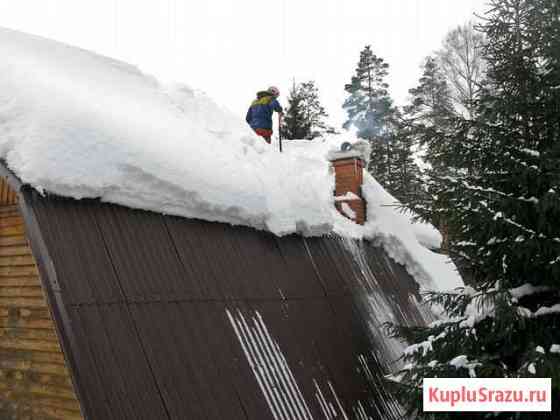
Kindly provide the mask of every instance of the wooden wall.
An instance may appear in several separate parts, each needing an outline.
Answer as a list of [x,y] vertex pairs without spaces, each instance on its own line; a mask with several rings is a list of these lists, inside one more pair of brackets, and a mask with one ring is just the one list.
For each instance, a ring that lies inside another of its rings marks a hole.
[[37,268],[25,237],[23,220],[15,203],[17,199],[2,180],[0,184],[0,420],[36,420],[81,419],[80,408],[74,392],[59,344],[52,319],[39,280]]
[[9,188],[9,187],[5,179],[0,177],[0,205],[13,205],[17,204],[17,194]]

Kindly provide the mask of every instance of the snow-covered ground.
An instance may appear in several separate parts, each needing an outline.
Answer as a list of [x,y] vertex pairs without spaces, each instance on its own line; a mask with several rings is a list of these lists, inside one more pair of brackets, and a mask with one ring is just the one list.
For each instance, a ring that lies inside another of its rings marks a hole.
[[294,142],[286,145],[286,152],[281,154],[276,147],[267,145],[251,131],[243,121],[218,105],[202,93],[183,85],[164,85],[130,65],[56,42],[0,28],[0,157],[19,178],[39,190],[76,198],[97,197],[104,201],[180,216],[249,226],[282,235],[297,232],[304,235],[320,235],[334,232],[345,237],[373,239],[383,245],[391,257],[404,264],[425,289],[445,289],[460,286],[461,282],[452,265],[443,257],[428,250],[438,246],[442,236],[429,225],[411,224],[410,218],[390,206],[396,201],[367,173],[363,190],[368,206],[368,221],[363,228],[344,218],[335,210],[333,196],[334,177],[326,155],[344,141],[355,141],[352,135],[334,136],[314,142]]

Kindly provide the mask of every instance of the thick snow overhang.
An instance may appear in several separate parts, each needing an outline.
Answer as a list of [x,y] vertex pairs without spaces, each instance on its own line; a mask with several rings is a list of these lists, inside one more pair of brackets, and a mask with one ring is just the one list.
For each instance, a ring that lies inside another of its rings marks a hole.
[[[462,286],[462,282],[448,258],[429,251],[426,247],[438,248],[442,237],[431,225],[414,223],[409,215],[402,214],[395,208],[397,201],[365,170],[352,173],[364,182],[360,189],[367,206],[339,197],[334,200],[332,194],[337,187],[327,158],[344,143],[354,142],[350,151],[345,147],[346,156],[367,158],[370,154],[367,142],[361,142],[349,133],[330,136],[307,143],[305,147],[286,145],[285,153],[279,153],[256,136],[243,119],[232,114],[202,93],[183,85],[166,85],[126,63],[54,41],[0,27],[0,49],[6,53],[0,63],[0,156],[19,178],[37,190],[77,199],[88,198],[147,211],[261,229],[282,236],[296,233],[311,236],[335,234],[345,238],[368,239],[382,246],[394,261],[402,263],[424,290],[447,290]],[[348,192],[359,193],[353,186]]]
[[399,345],[383,336],[383,323],[391,320],[404,323],[424,323],[417,285],[403,267],[387,257],[384,250],[368,242],[328,237],[306,238],[294,235],[282,237],[245,227],[163,215],[88,199],[80,200],[43,195],[23,183],[1,164],[0,173],[18,195],[25,226],[85,419],[215,419],[400,418],[397,405],[383,385],[383,376],[400,351]]

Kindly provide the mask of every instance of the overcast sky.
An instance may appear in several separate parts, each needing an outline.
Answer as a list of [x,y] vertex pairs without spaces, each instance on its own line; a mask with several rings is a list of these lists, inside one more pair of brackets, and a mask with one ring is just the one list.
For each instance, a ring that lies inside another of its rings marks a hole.
[[420,75],[419,66],[423,58],[439,47],[444,36],[450,29],[473,18],[473,13],[483,13],[487,0],[167,0],[0,0],[0,26],[24,31],[61,41],[129,62],[165,81],[178,81],[206,92],[218,102],[243,117],[256,91],[275,84],[282,92],[283,105],[293,77],[297,81],[316,80],[322,99],[335,124],[340,124],[344,116],[340,106],[345,97],[344,84],[349,82],[358,61],[360,52],[366,44],[371,44],[374,52],[390,64],[390,88],[394,99],[401,105],[406,99],[408,89],[414,86]]

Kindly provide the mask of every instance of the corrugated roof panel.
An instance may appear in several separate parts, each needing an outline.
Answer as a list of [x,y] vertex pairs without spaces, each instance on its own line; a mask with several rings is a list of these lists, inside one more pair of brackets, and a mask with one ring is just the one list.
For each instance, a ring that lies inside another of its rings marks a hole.
[[72,322],[76,335],[80,337],[78,343],[80,356],[84,359],[79,363],[78,380],[88,382],[83,393],[89,402],[88,408],[95,414],[90,418],[117,419],[166,419],[166,409],[153,379],[152,369],[145,357],[143,346],[135,332],[135,326],[127,308],[120,305],[111,304],[102,306],[90,305],[73,308]]
[[275,258],[276,264],[282,267],[285,273],[284,277],[279,275],[278,286],[281,291],[282,295],[288,299],[295,298],[299,299],[304,298],[325,296],[325,289],[314,267],[314,263],[308,256],[305,240],[304,242],[301,237],[291,235],[289,236],[275,239],[278,248],[277,252],[281,258]]
[[60,298],[54,302],[71,315],[55,317],[60,329],[73,333],[62,335],[64,349],[72,355],[74,376],[86,415],[95,419],[271,419],[354,418],[359,411],[378,418],[397,419],[395,404],[382,385],[383,368],[375,354],[383,349],[372,335],[367,293],[372,292],[387,296],[387,309],[396,318],[420,319],[409,299],[415,293],[414,282],[394,264],[379,257],[382,251],[365,243],[360,258],[371,261],[377,279],[369,279],[345,242],[331,238],[278,237],[251,229],[165,216],[87,200],[81,201],[44,197],[25,189],[24,204],[32,209],[27,217],[44,238],[47,256],[39,261],[53,266],[49,288],[60,288]]
[[65,262],[56,266],[58,286],[63,289],[65,300],[69,303],[87,303],[116,302],[124,300],[108,254],[105,248],[105,241],[96,226],[95,213],[98,207],[97,202],[89,200],[80,201],[58,198],[41,199],[35,198],[33,202],[34,209],[41,232],[53,260]]
[[[162,391],[173,418],[206,418],[211,419],[236,418],[245,419],[243,407],[236,393],[236,385],[229,368],[224,368],[220,355],[228,349],[227,335],[220,334],[217,341],[209,340],[210,332],[216,332],[215,327],[208,329],[213,322],[212,318],[215,302],[178,302],[169,304],[155,303],[135,305],[133,309],[141,336],[145,337],[147,356],[154,368],[154,375]],[[220,322],[223,328],[227,327],[225,310],[221,310]],[[231,352],[227,351],[227,363],[232,363]]]
[[[304,242],[307,248],[309,256],[325,290],[327,295],[332,296],[338,296],[350,293],[352,292],[353,283],[348,283],[355,280],[344,278],[353,272],[349,268],[343,249],[336,238],[305,238]],[[335,249],[334,254],[332,249],[334,246]]]
[[213,358],[219,368],[222,378],[220,383],[231,387],[231,396],[235,395],[239,402],[247,419],[264,419],[271,418],[271,413],[261,392],[258,381],[247,361],[245,350],[240,344],[236,332],[227,313],[235,313],[236,309],[246,310],[247,306],[243,301],[233,302],[211,302],[206,306],[200,305],[201,310],[203,308],[207,311],[206,316],[202,317],[204,321],[208,320],[208,331],[213,332],[208,334],[208,338],[213,354]]
[[[242,297],[258,299],[278,299],[282,297],[279,289],[279,279],[284,278],[287,273],[284,265],[278,255],[278,249],[275,236],[267,232],[263,232],[259,235],[255,235],[253,230],[246,228],[236,228],[227,226],[229,232],[226,240],[230,246],[228,254],[231,258],[228,265],[237,272],[238,283],[240,287],[236,294],[236,298]],[[255,275],[258,271],[259,275]]]
[[163,216],[152,214],[136,210],[126,209],[121,207],[104,205],[99,207],[95,215],[95,221],[100,231],[123,292],[129,301],[156,301],[174,299],[192,299],[200,297],[200,291],[196,282],[186,277],[171,237],[167,230]]
[[[392,413],[397,418],[397,405],[386,389],[386,385],[382,379],[386,371],[375,354],[383,350],[381,346],[371,346],[375,339],[367,331],[371,328],[383,329],[383,325],[375,325],[369,324],[372,320],[365,316],[358,303],[354,297],[347,296],[342,298],[330,298],[329,301],[334,313],[333,321],[337,328],[344,333],[346,337],[345,342],[348,347],[352,347],[352,351],[339,352],[343,358],[351,354],[356,368],[361,372],[361,377],[366,379],[363,384],[364,388],[361,391],[361,395],[367,395],[370,397],[359,400],[365,405],[369,405],[373,413]],[[393,358],[388,364],[397,363]]]
[[220,263],[224,261],[223,241],[225,234],[225,226],[218,224],[201,223],[200,221],[188,220],[172,217],[166,219],[169,231],[181,260],[186,270],[185,274],[199,281],[203,299],[231,299],[235,297],[234,286],[228,279],[230,279],[228,267],[224,270]]
[[[333,364],[333,356],[344,340],[343,336],[336,330],[332,311],[325,299],[288,300],[282,307],[272,302],[252,303],[253,307],[262,318],[274,340],[277,340],[280,350],[285,357],[290,368],[310,410],[315,418],[322,418],[322,410],[320,401],[317,397],[317,387],[326,393],[328,381],[336,383],[336,388],[346,386],[335,372],[339,363],[345,364],[344,355],[340,354]],[[347,382],[356,382],[355,373],[349,365],[350,374]],[[328,337],[328,342],[325,347],[324,337]]]
[[[209,268],[213,273],[223,295],[226,299],[252,298],[277,298],[279,295],[275,286],[275,278],[263,267],[263,261],[259,259],[257,254],[254,235],[249,235],[244,239],[238,239],[238,236],[245,236],[247,228],[242,227],[236,228],[222,224],[205,224],[207,234],[198,239],[210,255],[214,257]],[[255,275],[258,270],[259,275]]]
[[189,343],[190,331],[187,330],[187,320],[184,320],[184,328],[183,337],[172,319],[172,312],[177,310],[177,303],[164,304],[158,302],[154,303],[138,304],[133,306],[134,317],[141,339],[145,343],[146,355],[153,370],[153,374],[167,406],[171,418],[198,418],[203,419],[207,417],[205,407],[208,401],[208,396],[204,392],[202,379],[197,375],[194,364],[198,363],[193,354],[193,348],[197,343]]

